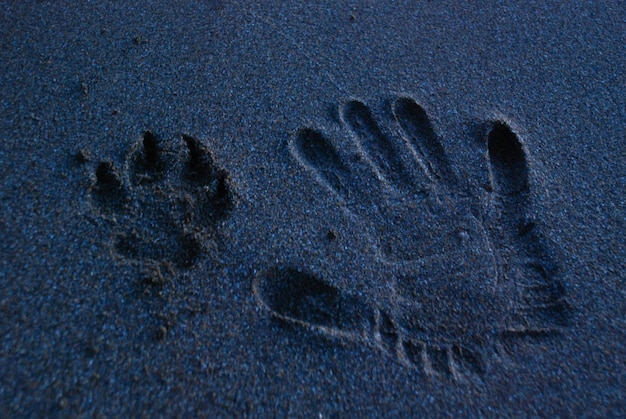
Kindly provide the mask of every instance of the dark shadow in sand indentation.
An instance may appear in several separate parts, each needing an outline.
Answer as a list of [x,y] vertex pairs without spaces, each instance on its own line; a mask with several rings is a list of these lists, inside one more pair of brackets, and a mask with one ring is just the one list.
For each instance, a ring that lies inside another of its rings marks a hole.
[[127,194],[122,181],[121,175],[115,168],[112,162],[108,161],[104,161],[99,163],[96,169],[96,182],[94,188],[94,196],[100,207],[106,211],[121,211],[127,200]]
[[145,158],[145,164],[146,168],[153,170],[157,170],[159,168],[160,158],[160,150],[158,142],[156,136],[150,131],[145,131],[143,138],[143,146]]
[[424,360],[426,356],[425,353],[426,348],[424,343],[419,342],[415,342],[408,340],[403,342],[403,349],[408,362],[420,371],[424,369]]
[[505,241],[514,252],[517,263],[511,270],[518,292],[518,310],[523,326],[516,330],[523,335],[533,330],[556,330],[568,324],[571,309],[565,298],[565,288],[558,278],[560,271],[554,256],[534,221],[528,221],[530,180],[526,154],[518,137],[506,123],[498,121],[493,123],[487,137],[487,144],[493,189],[496,195],[501,211],[498,222],[501,233],[500,240]]
[[394,116],[406,135],[408,143],[415,149],[423,163],[429,172],[430,176],[435,177],[450,185],[456,183],[456,177],[450,165],[449,160],[429,118],[425,110],[412,99],[404,97],[398,99],[394,102],[393,109]]
[[196,138],[183,134],[182,137],[187,146],[189,153],[189,159],[186,168],[186,178],[190,181],[198,183],[206,183],[211,177],[214,165],[212,156],[209,153]]
[[338,334],[353,333],[371,328],[371,308],[333,286],[311,275],[289,268],[284,269],[275,268],[256,280],[254,287],[257,299],[265,305],[275,317],[287,321],[334,331]]
[[293,151],[299,159],[316,172],[319,177],[338,195],[346,197],[348,193],[347,189],[351,183],[350,174],[350,170],[347,165],[343,162],[338,152],[330,141],[317,131],[310,129],[302,129],[298,131],[293,142]]
[[163,176],[165,162],[162,156],[162,151],[157,137],[150,131],[145,131],[142,137],[141,144],[135,152],[130,161],[130,177],[133,185],[138,185],[151,183],[160,180]]
[[343,119],[346,124],[352,131],[355,136],[357,142],[375,165],[380,172],[388,181],[392,181],[396,185],[403,186],[410,182],[412,178],[410,173],[405,167],[398,149],[398,144],[394,144],[382,131],[374,119],[369,108],[361,102],[355,100],[347,102],[342,110]]
[[119,174],[115,169],[112,163],[108,161],[103,161],[97,166],[96,173],[96,188],[99,192],[106,193],[113,193],[118,191],[122,189],[122,182],[121,178]]
[[232,194],[230,190],[230,181],[228,173],[224,170],[219,168],[215,165],[213,156],[202,144],[198,139],[185,134],[181,135],[188,149],[189,158],[185,166],[185,171],[184,178],[189,182],[189,186],[193,187],[197,196],[195,204],[199,209],[200,213],[204,215],[204,220],[218,220],[223,218],[229,213],[233,206]]
[[496,192],[507,196],[528,192],[529,182],[528,170],[525,153],[517,137],[508,125],[502,122],[496,122],[493,126],[488,135],[488,148],[490,160],[493,185]]

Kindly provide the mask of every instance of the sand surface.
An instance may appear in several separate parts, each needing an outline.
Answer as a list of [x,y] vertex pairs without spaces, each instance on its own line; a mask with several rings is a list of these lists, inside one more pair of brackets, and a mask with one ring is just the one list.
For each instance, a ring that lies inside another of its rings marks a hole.
[[87,416],[418,417],[429,416],[626,416],[625,250],[626,212],[626,9],[621,2],[486,2],[416,1],[394,2],[239,2],[151,0],[82,2],[50,1],[0,3],[0,417]]

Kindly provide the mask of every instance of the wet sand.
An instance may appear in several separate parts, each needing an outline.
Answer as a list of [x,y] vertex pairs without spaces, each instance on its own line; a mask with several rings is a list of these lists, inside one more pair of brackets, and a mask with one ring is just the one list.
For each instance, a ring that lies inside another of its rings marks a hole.
[[601,5],[503,4],[462,5],[450,2],[287,4],[202,2],[186,0],[173,6],[162,1],[66,5],[62,2],[2,3],[0,17],[0,233],[0,412],[3,417],[62,416],[499,416],[624,416],[626,368],[624,297],[625,159],[624,9],[611,1]]

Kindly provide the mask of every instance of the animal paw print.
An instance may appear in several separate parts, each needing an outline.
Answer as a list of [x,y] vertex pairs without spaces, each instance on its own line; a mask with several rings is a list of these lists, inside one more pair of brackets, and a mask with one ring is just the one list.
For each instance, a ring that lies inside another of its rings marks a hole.
[[[530,172],[523,144],[507,123],[502,121],[489,122],[481,144],[489,172],[484,176],[472,167],[462,174],[455,170],[425,110],[411,98],[400,97],[391,105],[395,123],[386,130],[376,122],[369,108],[360,101],[351,100],[341,108],[342,124],[350,134],[348,142],[334,142],[319,131],[309,128],[301,129],[290,142],[291,154],[318,182],[341,200],[350,216],[378,240],[381,259],[400,274],[391,280],[391,291],[383,302],[366,301],[358,292],[336,288],[330,280],[321,279],[297,267],[275,267],[254,280],[254,292],[261,306],[276,318],[336,337],[361,343],[381,350],[402,364],[438,376],[451,376],[456,379],[485,374],[488,355],[510,339],[556,333],[567,323],[568,309],[555,260],[530,213]],[[472,179],[490,178],[488,187],[479,188],[480,181],[468,181]]]
[[143,263],[149,266],[158,266],[162,264],[176,268],[186,269],[192,267],[201,255],[215,247],[217,238],[216,225],[227,216],[233,204],[227,172],[216,165],[209,151],[195,138],[185,135],[163,145],[152,132],[144,132],[140,141],[128,154],[124,169],[121,173],[108,161],[99,162],[95,172],[95,183],[92,189],[93,204],[102,217],[114,224],[113,243],[114,250],[126,260]]

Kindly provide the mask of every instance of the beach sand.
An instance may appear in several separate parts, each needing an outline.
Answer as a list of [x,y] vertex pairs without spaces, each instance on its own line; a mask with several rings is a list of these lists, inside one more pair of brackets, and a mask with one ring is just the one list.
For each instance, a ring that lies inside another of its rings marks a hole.
[[235,2],[154,0],[81,4],[60,1],[0,2],[0,417],[62,416],[346,417],[451,416],[622,416],[626,414],[625,218],[626,158],[625,11],[618,2],[555,4],[551,2],[489,2],[472,5],[459,2]]

